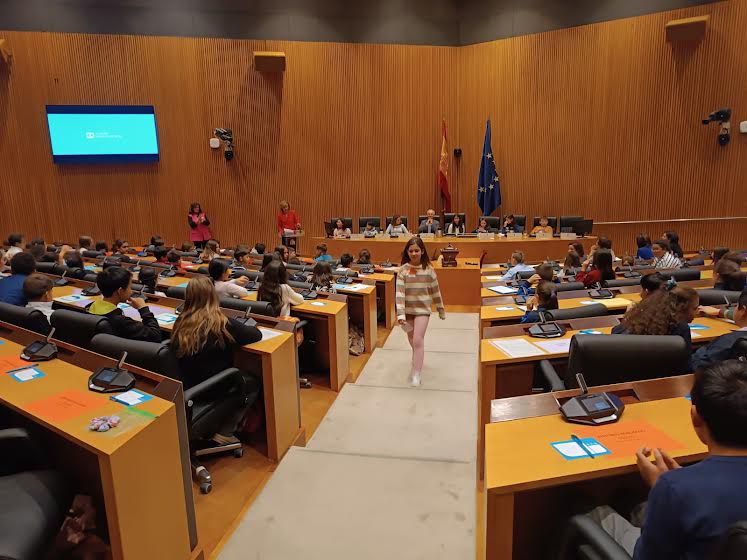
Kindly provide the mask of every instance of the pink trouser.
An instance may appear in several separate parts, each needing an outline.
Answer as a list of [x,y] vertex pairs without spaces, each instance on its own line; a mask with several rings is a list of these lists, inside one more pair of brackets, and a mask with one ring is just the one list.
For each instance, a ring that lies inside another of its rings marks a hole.
[[424,338],[430,317],[429,315],[416,315],[418,316],[407,315],[406,320],[411,329],[407,334],[409,343],[413,351],[413,369],[418,372],[422,371],[424,359]]

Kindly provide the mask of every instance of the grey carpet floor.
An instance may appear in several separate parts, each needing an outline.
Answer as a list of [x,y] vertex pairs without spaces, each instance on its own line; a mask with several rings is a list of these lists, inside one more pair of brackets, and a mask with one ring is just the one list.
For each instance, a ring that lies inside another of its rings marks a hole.
[[476,314],[450,314],[445,322],[433,317],[426,335],[426,355],[421,388],[407,387],[411,355],[404,332],[395,326],[383,348],[376,349],[355,385],[345,385],[306,448],[292,448],[218,556],[223,560],[283,560],[294,558],[333,560],[394,558],[408,560],[475,558],[475,504],[476,398],[478,319]]

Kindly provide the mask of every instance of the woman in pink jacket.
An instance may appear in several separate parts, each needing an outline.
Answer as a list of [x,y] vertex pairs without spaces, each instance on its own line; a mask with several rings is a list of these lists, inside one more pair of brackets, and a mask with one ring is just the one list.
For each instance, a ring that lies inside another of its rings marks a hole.
[[200,203],[195,202],[191,204],[188,216],[188,223],[191,229],[190,234],[190,239],[194,244],[197,249],[202,249],[207,241],[213,238],[209,226],[210,222],[205,213],[202,209]]

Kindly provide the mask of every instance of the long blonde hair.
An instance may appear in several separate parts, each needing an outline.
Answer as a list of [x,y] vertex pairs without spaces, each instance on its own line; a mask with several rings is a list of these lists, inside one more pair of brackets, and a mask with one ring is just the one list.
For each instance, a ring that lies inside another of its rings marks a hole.
[[214,288],[213,282],[208,277],[200,276],[191,278],[186,289],[186,295],[183,310],[174,325],[171,340],[175,350],[176,356],[180,358],[197,354],[205,347],[211,337],[214,337],[219,347],[224,348],[235,341],[227,329],[228,318],[219,309],[219,300]]
[[208,240],[200,256],[200,260],[207,261],[211,260],[214,258],[219,256],[218,253],[219,244],[214,240]]

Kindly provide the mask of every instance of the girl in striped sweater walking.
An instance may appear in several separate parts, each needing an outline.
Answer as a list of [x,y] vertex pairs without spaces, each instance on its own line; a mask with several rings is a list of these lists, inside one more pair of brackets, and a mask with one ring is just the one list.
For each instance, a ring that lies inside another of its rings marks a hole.
[[432,304],[435,304],[441,320],[445,319],[445,312],[435,271],[431,265],[423,241],[418,237],[413,237],[407,243],[403,252],[401,264],[396,283],[396,309],[398,322],[406,333],[413,352],[411,373],[408,381],[411,386],[416,387],[420,385],[424,356],[424,338],[430,317]]

